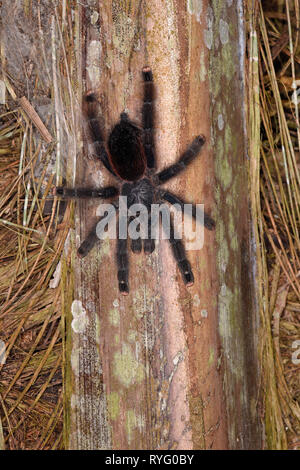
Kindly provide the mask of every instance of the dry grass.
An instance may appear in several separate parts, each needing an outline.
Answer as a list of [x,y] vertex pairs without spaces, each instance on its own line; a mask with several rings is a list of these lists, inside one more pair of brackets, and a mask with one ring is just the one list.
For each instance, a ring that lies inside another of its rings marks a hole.
[[264,419],[266,427],[266,446],[271,449],[300,449],[300,368],[295,352],[299,350],[300,328],[299,320],[300,304],[300,241],[299,237],[300,199],[299,146],[300,142],[299,109],[300,63],[299,28],[299,1],[294,1],[267,1],[262,3],[256,1],[256,9],[251,10],[253,2],[250,2],[250,54],[249,121],[251,133],[250,137],[252,206],[256,227],[256,238],[258,242],[258,280],[261,298],[261,322],[262,348],[261,353],[264,387]]
[[[20,2],[8,15],[9,2],[3,3],[2,17],[4,21],[1,39],[1,57],[2,71],[7,93],[5,104],[0,107],[0,318],[0,339],[5,345],[5,362],[2,354],[0,390],[0,447],[10,449],[59,449],[63,447],[63,375],[64,319],[62,315],[62,300],[66,287],[60,276],[66,281],[66,272],[57,269],[64,251],[65,243],[70,227],[70,206],[65,213],[63,221],[59,220],[56,201],[52,196],[52,186],[59,180],[60,166],[52,164],[64,149],[60,140],[63,132],[66,146],[71,133],[61,122],[65,120],[64,109],[68,110],[71,106],[64,106],[63,102],[69,94],[68,68],[69,64],[63,45],[57,38],[61,31],[61,11],[54,10],[50,2],[32,4]],[[43,124],[30,101],[21,100],[25,94],[51,112],[43,116]],[[52,120],[51,107],[54,101],[56,108],[56,119]],[[44,43],[52,37],[52,49],[46,48]],[[56,132],[59,124],[60,135]],[[53,140],[49,134],[56,135]],[[55,273],[55,282],[51,279]],[[41,138],[40,132],[46,141]]]
[[[1,191],[0,204],[0,277],[1,281],[0,298],[1,339],[6,345],[6,363],[1,365],[1,414],[6,446],[12,449],[27,448],[51,448],[61,446],[62,426],[62,403],[60,289],[49,289],[49,282],[61,255],[67,231],[59,231],[57,237],[53,238],[56,211],[55,202],[50,214],[46,216],[44,208],[52,182],[51,177],[41,197],[40,188],[45,176],[43,170],[39,179],[35,178],[33,173],[38,153],[33,151],[32,133],[30,125],[23,127],[23,122],[17,109],[15,113],[0,116],[2,123],[0,132],[1,152],[0,169],[1,173],[0,186]],[[46,168],[47,150],[42,157],[41,161]],[[25,149],[20,162],[21,149]]]

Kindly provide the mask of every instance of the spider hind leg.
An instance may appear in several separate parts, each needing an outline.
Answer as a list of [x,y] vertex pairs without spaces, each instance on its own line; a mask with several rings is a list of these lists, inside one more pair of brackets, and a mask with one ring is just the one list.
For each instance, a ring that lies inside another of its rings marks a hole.
[[147,254],[151,254],[155,249],[155,240],[151,238],[151,224],[152,220],[151,215],[149,215],[148,222],[147,231],[147,235],[145,239],[143,241],[144,253]]
[[147,254],[151,254],[155,249],[155,241],[149,238],[150,239],[147,239],[143,240],[144,249],[144,253]]
[[99,221],[97,221],[97,222],[90,231],[85,239],[81,244],[77,251],[77,253],[80,258],[84,258],[91,250],[99,239],[96,231],[97,225]]
[[[168,191],[160,190],[160,197],[171,204],[174,205],[176,204],[180,206],[182,211],[184,211],[184,207],[187,203],[183,200],[174,194]],[[213,218],[205,212],[203,212],[203,223],[205,228],[211,231],[215,229],[215,222]],[[194,219],[196,219],[197,215],[197,211],[196,206],[195,204],[191,204],[192,206],[192,214],[191,214]]]
[[140,253],[142,249],[142,242],[141,238],[137,238],[139,239],[132,239],[131,242],[131,249],[133,253]]
[[182,276],[184,282],[187,287],[193,286],[194,282],[194,276],[191,267],[190,263],[187,258],[185,249],[181,239],[175,238],[175,234],[174,225],[172,220],[170,220],[170,239],[169,239],[174,257],[176,261]]
[[[116,258],[117,263],[118,275],[117,273],[119,284],[119,290],[122,295],[129,295],[129,285],[128,281],[129,273],[129,262],[128,257],[127,238],[120,238],[120,232],[117,239]],[[128,236],[128,221],[126,217],[119,216],[119,227],[126,225],[126,232]]]
[[129,291],[128,276],[129,265],[128,262],[127,239],[117,239],[117,258],[118,272],[119,290],[122,295],[128,295]]

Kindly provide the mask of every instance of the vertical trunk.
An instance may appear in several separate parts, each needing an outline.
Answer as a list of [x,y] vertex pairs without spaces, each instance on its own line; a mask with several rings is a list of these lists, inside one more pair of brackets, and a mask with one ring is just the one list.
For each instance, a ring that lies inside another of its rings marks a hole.
[[[187,252],[195,275],[195,283],[189,290],[184,286],[167,241],[163,240],[151,256],[130,254],[130,294],[126,297],[119,296],[115,258],[115,240],[100,243],[83,261],[74,260],[75,279],[73,313],[81,311],[81,318],[88,317],[88,323],[73,323],[67,345],[69,365],[66,371],[66,446],[78,449],[153,449],[162,448],[193,449],[260,448],[260,432],[255,409],[258,365],[255,353],[255,311],[250,244],[245,131],[243,58],[244,46],[241,2],[172,1],[172,0],[100,2],[95,10],[80,7],[78,18],[83,50],[82,72],[87,88],[98,91],[106,134],[125,108],[132,119],[141,122],[141,70],[144,65],[152,66],[156,88],[155,119],[158,168],[162,168],[174,161],[196,135],[204,134],[208,140],[201,155],[187,171],[167,186],[189,202],[204,203],[206,211],[211,212],[218,222],[216,232],[206,232],[203,250]],[[79,178],[94,185],[111,183],[112,179],[100,165],[89,160],[80,160],[77,165]],[[94,222],[96,206],[89,203],[77,205],[76,234],[82,239]]]

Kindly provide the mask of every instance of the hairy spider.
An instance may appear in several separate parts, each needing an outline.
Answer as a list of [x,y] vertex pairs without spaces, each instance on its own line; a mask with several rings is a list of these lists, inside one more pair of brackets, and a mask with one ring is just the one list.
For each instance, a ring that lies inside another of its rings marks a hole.
[[[88,94],[85,98],[86,115],[90,133],[94,143],[96,154],[106,168],[118,181],[119,185],[100,188],[75,188],[57,187],[54,193],[62,198],[97,198],[106,199],[115,198],[119,195],[127,197],[127,207],[138,203],[150,208],[153,203],[159,204],[165,200],[172,205],[177,204],[183,209],[185,202],[174,194],[160,187],[160,186],[179,174],[196,158],[205,142],[205,138],[201,135],[197,136],[180,157],[177,162],[158,172],[155,172],[155,147],[153,126],[154,122],[154,88],[152,70],[148,67],[144,67],[142,71],[144,86],[144,92],[142,110],[142,129],[131,121],[126,113],[120,114],[120,120],[113,128],[109,136],[107,146],[105,145],[102,133],[97,117],[97,100],[94,94]],[[174,222],[170,219],[170,242],[173,254],[180,270],[184,282],[188,287],[194,283],[194,277],[182,241],[175,236]],[[129,270],[127,240],[118,238],[116,259],[118,270],[119,291],[126,296],[129,292],[128,272]],[[131,239],[131,250],[135,253],[141,252],[143,245],[144,253],[151,254],[155,248],[155,242],[148,233],[143,238]],[[78,249],[78,256],[85,257],[98,239],[96,232],[96,224]],[[213,220],[208,214],[204,213],[204,226],[212,231],[215,225]],[[196,218],[196,206],[192,204],[192,215]],[[125,222],[128,226],[128,218]]]

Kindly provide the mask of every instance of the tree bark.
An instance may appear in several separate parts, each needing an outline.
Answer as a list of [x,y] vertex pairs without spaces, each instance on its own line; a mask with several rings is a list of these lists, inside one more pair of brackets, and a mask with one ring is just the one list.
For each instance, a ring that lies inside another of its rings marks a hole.
[[[109,2],[89,2],[89,8],[78,7],[76,12],[81,43],[80,58],[83,87],[98,93],[107,136],[122,111],[126,110],[132,119],[140,123],[142,92],[141,68],[146,64],[152,67],[156,89],[155,120],[158,169],[163,168],[176,160],[196,135],[205,134],[206,142],[201,154],[185,172],[166,186],[189,202],[202,203],[217,221],[216,232],[206,232],[202,251],[187,251],[195,276],[195,284],[190,289],[184,286],[167,240],[161,240],[152,256],[130,254],[130,294],[126,297],[119,295],[115,257],[115,241],[106,241],[98,245],[84,260],[74,259],[74,298],[72,318],[70,296],[65,300],[69,336],[67,342],[65,437],[67,449],[244,449],[261,447],[261,431],[256,408],[259,373],[256,349],[257,308],[255,303],[254,256],[251,250],[251,228],[249,212],[244,96],[244,36],[242,2],[170,1],[113,0]],[[83,158],[77,160],[77,183],[98,185],[113,183],[112,178],[102,166],[87,158],[86,145]],[[76,247],[94,224],[96,204],[79,203],[76,210]],[[80,326],[73,321],[78,311],[88,321]]]

